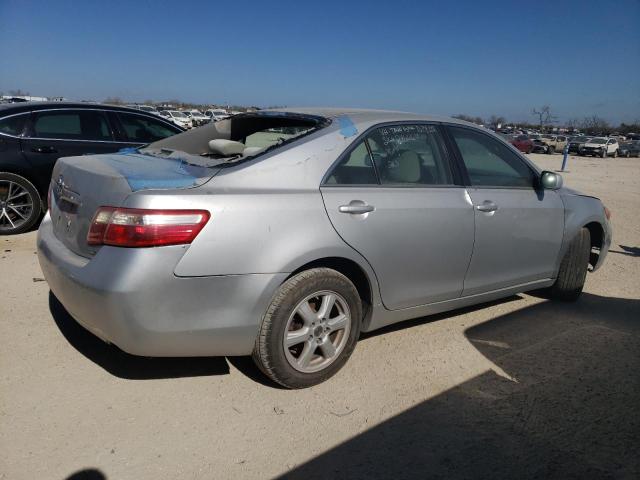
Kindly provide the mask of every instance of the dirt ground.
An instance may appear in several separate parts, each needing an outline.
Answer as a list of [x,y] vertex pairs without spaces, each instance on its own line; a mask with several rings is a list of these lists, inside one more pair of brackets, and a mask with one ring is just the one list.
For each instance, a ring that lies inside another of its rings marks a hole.
[[[283,391],[264,381],[246,358],[147,359],[129,356],[105,344],[76,325],[50,295],[35,256],[35,232],[0,240],[0,479],[65,479],[84,470],[87,475],[74,478],[142,479],[351,478],[640,478],[640,159],[593,159],[571,157],[564,177],[566,185],[599,196],[613,212],[614,240],[604,268],[588,276],[585,293],[577,304],[555,304],[537,296],[518,295],[499,302],[412,321],[363,337],[346,367],[326,384],[302,391]],[[545,169],[559,169],[562,156],[531,155]]]

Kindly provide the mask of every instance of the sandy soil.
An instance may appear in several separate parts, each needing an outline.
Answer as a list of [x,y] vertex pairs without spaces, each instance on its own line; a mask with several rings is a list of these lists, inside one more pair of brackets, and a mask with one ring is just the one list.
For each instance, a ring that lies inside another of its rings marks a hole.
[[[557,304],[535,296],[521,295],[487,305],[413,321],[364,337],[346,367],[330,382],[304,391],[284,391],[264,382],[247,359],[149,359],[132,357],[106,345],[77,326],[50,296],[36,259],[33,233],[0,240],[0,479],[63,479],[85,469],[93,474],[83,478],[133,479],[268,478],[283,475],[289,478],[466,478],[470,477],[633,478],[640,477],[640,324],[640,159],[590,159],[571,157],[564,177],[567,185],[600,197],[613,212],[614,240],[605,266],[587,279],[586,292],[577,304]],[[560,169],[561,156],[531,155],[538,164],[547,169]]]

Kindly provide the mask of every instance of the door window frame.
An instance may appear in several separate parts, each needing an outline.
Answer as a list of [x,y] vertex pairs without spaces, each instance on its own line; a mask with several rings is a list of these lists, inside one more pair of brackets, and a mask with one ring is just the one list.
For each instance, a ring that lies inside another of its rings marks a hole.
[[1,120],[22,115],[28,116],[23,126],[22,131],[19,135],[15,135],[3,132],[0,132],[0,136],[4,136],[16,139],[20,139],[25,138],[25,134],[28,130],[30,122],[30,118],[31,112],[26,110],[25,112],[21,112],[2,116],[0,119]]
[[[22,137],[13,137],[26,140],[49,141],[95,143],[120,144],[126,145],[137,144],[142,145],[145,143],[128,141],[121,134],[113,120],[114,117],[109,114],[123,111],[116,109],[90,108],[59,107],[55,108],[37,109],[6,116],[4,118],[15,115],[29,115]],[[37,137],[33,135],[33,127],[34,115],[43,112],[49,112],[52,111],[97,111],[103,113],[109,127],[113,140],[107,140],[71,139],[61,138],[49,138]],[[172,124],[161,118],[152,118],[150,114],[126,110],[123,112],[144,117],[158,120],[172,126]],[[175,134],[183,132],[181,131]]]
[[[422,120],[402,120],[400,121],[391,121],[378,123],[368,128],[357,137],[338,157],[327,170],[320,183],[320,187],[337,188],[457,188],[464,187],[464,177],[459,168],[458,162],[454,159],[446,138],[447,133],[441,122],[428,121]],[[367,139],[370,133],[380,128],[400,125],[426,125],[433,126],[438,132],[439,141],[443,156],[443,159],[449,167],[451,173],[452,183],[448,184],[385,184],[381,183],[380,176]],[[335,169],[359,146],[361,142],[364,142],[372,164],[377,183],[361,184],[349,184],[327,183],[328,179],[332,176]]]
[[[520,151],[512,145],[495,136],[481,130],[482,129],[454,123],[443,123],[442,125],[444,132],[445,140],[448,145],[450,150],[455,158],[455,162],[460,170],[464,180],[464,186],[476,189],[493,189],[516,190],[532,190],[536,191],[540,190],[540,172],[531,163],[527,158],[522,155]],[[530,170],[534,179],[532,186],[526,186],[476,185],[472,183],[460,151],[450,129],[451,127],[469,130],[493,140],[499,142],[508,147],[527,169]]]

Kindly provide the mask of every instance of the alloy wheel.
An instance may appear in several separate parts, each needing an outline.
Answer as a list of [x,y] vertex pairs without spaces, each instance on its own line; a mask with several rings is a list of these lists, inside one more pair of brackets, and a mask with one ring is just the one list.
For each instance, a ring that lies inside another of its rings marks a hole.
[[348,341],[351,325],[351,314],[346,300],[336,292],[330,291],[320,291],[308,296],[297,304],[289,318],[284,333],[283,343],[286,359],[293,368],[304,373],[311,373],[323,370],[335,361],[340,355]]
[[33,213],[34,205],[34,200],[31,194],[26,188],[15,182],[10,180],[0,180],[0,231],[6,232],[10,232],[19,228],[29,221]]

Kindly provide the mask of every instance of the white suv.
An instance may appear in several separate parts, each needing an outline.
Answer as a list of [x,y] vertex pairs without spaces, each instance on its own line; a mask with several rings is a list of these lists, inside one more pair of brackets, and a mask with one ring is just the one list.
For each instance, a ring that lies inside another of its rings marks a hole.
[[161,115],[171,121],[175,124],[185,129],[190,129],[193,125],[192,120],[182,112],[175,110],[168,110],[166,111],[162,111]]
[[210,119],[204,115],[198,110],[194,109],[190,111],[194,126],[204,125],[204,124],[208,123]]
[[618,142],[615,138],[595,137],[579,147],[579,154],[585,156],[591,155],[595,156],[599,156],[603,158],[610,156],[617,157],[619,146]]

